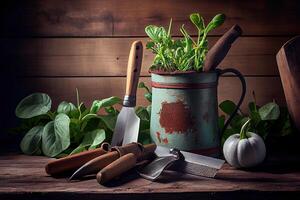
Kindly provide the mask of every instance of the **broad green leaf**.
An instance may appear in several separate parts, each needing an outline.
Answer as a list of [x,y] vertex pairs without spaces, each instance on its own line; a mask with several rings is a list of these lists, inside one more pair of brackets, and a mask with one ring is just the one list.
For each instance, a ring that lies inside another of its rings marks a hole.
[[95,100],[92,105],[90,111],[90,113],[94,113],[94,114],[98,112],[101,108],[105,107],[109,107],[121,102],[121,99],[119,97],[113,96],[105,99],[99,100]]
[[142,120],[146,120],[150,121],[150,116],[146,108],[144,107],[139,106],[136,110],[137,111],[135,111],[138,117]]
[[60,103],[57,109],[58,114],[59,113],[63,113],[66,114],[70,117],[76,117],[80,114],[79,113],[77,109],[73,103],[64,101]]
[[89,132],[85,133],[84,137],[80,145],[70,153],[73,154],[86,150],[87,148],[89,149],[93,149],[97,147],[99,145],[104,141],[106,137],[105,136],[105,131],[102,129],[96,129],[96,130]]
[[153,142],[150,135],[150,129],[145,129],[147,130],[143,130],[139,132],[138,141],[139,143],[143,144],[143,145],[152,143]]
[[272,102],[269,103],[265,105],[258,109],[260,110],[258,111],[260,116],[262,120],[274,120],[278,119],[279,115],[280,115],[280,111],[279,107],[276,103]]
[[195,26],[196,26],[199,31],[202,31],[204,28],[204,21],[202,17],[201,17],[199,13],[193,13],[190,15],[190,19]]
[[61,113],[56,116],[54,121],[49,122],[44,128],[42,138],[42,149],[44,154],[50,157],[54,157],[56,156],[69,147],[70,143],[70,131],[69,127],[70,121],[69,117],[65,114]]
[[116,123],[117,117],[117,115],[100,115],[98,116],[109,130],[113,131]]
[[222,111],[227,114],[230,115],[233,113],[236,108],[236,104],[233,102],[229,100],[226,100],[222,102],[222,104],[221,102],[219,106]]
[[71,143],[75,143],[79,144],[82,140],[83,136],[83,132],[81,130],[81,125],[79,120],[77,119],[71,119],[69,127],[70,129],[70,139]]
[[141,119],[140,121],[140,125],[139,130],[141,131],[145,130],[150,129],[150,121],[149,120],[145,120]]
[[100,117],[95,117],[97,118],[91,118],[88,120],[83,121],[81,125],[81,132],[89,132],[94,130],[95,128],[100,127],[101,123],[101,121]]
[[256,106],[254,102],[250,102],[248,105],[249,111],[249,116],[251,119],[251,125],[252,123],[255,127],[261,120],[259,113],[257,109],[258,109],[258,108],[257,104]]
[[26,97],[18,104],[16,108],[15,113],[17,117],[26,119],[45,114],[51,109],[51,101],[50,97],[46,94],[42,93],[35,93]]
[[225,15],[223,14],[217,14],[211,21],[207,26],[205,30],[206,32],[207,33],[223,24],[225,20]]
[[23,138],[20,144],[20,147],[23,153],[30,155],[34,155],[32,154],[38,155],[40,154],[41,140],[44,126],[35,126],[29,130]]

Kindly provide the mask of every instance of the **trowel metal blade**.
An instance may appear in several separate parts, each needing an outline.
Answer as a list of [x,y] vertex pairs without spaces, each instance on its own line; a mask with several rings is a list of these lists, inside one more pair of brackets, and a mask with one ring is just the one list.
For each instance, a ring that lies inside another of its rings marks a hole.
[[140,119],[135,113],[135,111],[134,107],[126,107],[124,106],[118,116],[113,136],[111,145],[114,146],[118,146],[127,144],[133,142],[137,142],[138,138]]
[[[184,159],[178,161],[174,163],[175,164],[170,167],[170,169],[183,172],[184,173],[192,174],[194,175],[213,178],[216,174],[218,170],[222,167],[225,161],[221,159],[214,158],[201,155],[187,152],[183,151],[180,151],[184,158]],[[170,153],[170,149],[166,147],[158,146],[157,147],[154,153],[156,153],[158,157],[165,157],[174,155]]]

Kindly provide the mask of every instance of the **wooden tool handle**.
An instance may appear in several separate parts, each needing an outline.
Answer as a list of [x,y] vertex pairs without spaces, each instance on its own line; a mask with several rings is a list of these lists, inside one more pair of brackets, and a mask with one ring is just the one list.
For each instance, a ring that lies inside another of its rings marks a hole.
[[98,183],[103,184],[109,181],[127,171],[131,169],[136,166],[137,159],[136,155],[132,153],[128,153],[130,154],[127,154],[114,161],[98,172],[96,177],[98,182]]
[[95,158],[87,163],[85,164],[89,166],[90,166],[88,171],[91,173],[96,173],[100,170],[107,166],[109,164],[116,160],[120,157],[118,152],[114,151],[110,152],[109,152],[96,158]]
[[98,149],[87,151],[72,155],[66,157],[51,161],[50,162],[46,164],[45,169],[46,173],[50,175],[55,175],[63,173],[69,171],[75,170],[77,169],[90,160],[91,160],[108,152],[106,151],[101,148],[100,148]]
[[142,61],[143,53],[143,46],[141,41],[136,41],[132,43],[132,44],[129,56],[128,64],[127,69],[127,74],[126,91],[125,95],[130,96],[135,96],[137,88],[139,76],[140,74]]
[[237,25],[235,25],[225,33],[215,44],[208,52],[205,59],[204,67],[204,71],[210,71],[215,69],[224,58],[227,54],[230,48],[231,48],[231,44],[242,34],[242,29]]
[[152,156],[156,148],[157,147],[155,143],[150,144],[144,145],[144,150],[140,156],[138,158],[139,161],[147,159]]

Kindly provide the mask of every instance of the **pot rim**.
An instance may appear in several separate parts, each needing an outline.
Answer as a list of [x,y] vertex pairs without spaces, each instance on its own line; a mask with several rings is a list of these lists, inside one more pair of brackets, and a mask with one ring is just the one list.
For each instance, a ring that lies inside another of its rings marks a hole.
[[199,72],[193,70],[185,71],[178,71],[180,70],[172,71],[167,71],[157,70],[153,70],[149,69],[148,72],[151,74],[155,74],[165,76],[174,76],[181,75],[198,74],[208,74],[217,73],[217,70],[210,71],[206,72],[203,71]]

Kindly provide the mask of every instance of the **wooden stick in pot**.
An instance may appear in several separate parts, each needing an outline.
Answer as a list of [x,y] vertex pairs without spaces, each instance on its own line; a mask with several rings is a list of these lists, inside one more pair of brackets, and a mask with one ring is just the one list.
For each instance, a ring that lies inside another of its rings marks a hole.
[[217,67],[227,54],[233,42],[242,34],[242,29],[237,25],[235,25],[229,29],[214,45],[208,52],[205,59],[204,67],[204,71],[206,72],[214,70]]

